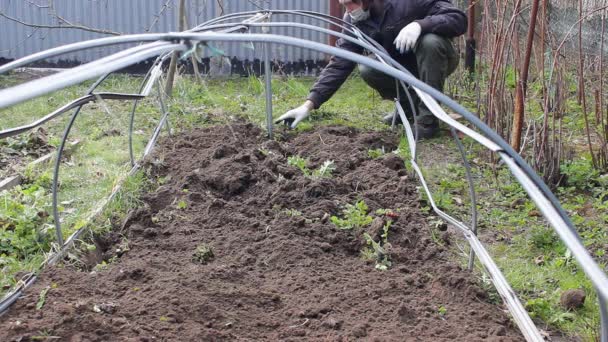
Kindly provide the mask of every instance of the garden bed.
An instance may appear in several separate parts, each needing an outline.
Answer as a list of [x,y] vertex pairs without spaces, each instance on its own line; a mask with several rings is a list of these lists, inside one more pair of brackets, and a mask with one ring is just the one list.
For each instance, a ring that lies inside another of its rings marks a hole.
[[409,175],[400,156],[388,152],[397,149],[399,137],[389,132],[361,132],[345,127],[326,127],[302,133],[285,132],[275,141],[268,141],[260,129],[247,123],[196,130],[164,141],[148,164],[150,177],[161,185],[143,198],[145,205],[132,213],[109,237],[99,238],[95,246],[78,254],[79,268],[73,262],[45,270],[35,286],[1,319],[0,341],[58,337],[64,340],[320,340],[503,341],[524,340],[502,308],[491,303],[473,276],[449,259],[450,233],[433,240],[426,219],[420,211],[416,180]]

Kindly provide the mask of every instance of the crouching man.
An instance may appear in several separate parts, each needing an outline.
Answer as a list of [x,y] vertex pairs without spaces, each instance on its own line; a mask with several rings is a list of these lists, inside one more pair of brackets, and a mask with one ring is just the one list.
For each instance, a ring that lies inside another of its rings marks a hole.
[[[392,57],[421,80],[441,91],[448,76],[454,72],[459,62],[459,58],[450,39],[464,34],[467,24],[467,19],[464,13],[447,0],[330,0],[340,2],[346,9],[345,21],[354,24],[363,32],[383,46]],[[283,121],[292,128],[309,115],[312,110],[318,108],[332,97],[357,66],[362,78],[368,85],[377,90],[384,99],[393,100],[398,97],[394,79],[383,73],[339,57],[333,56],[310,91],[308,98],[303,105],[287,112],[278,119],[277,123]],[[438,121],[420,100],[412,93],[417,109],[419,138],[431,138],[439,132]],[[361,54],[365,51],[354,43],[339,39],[336,46],[349,51]],[[403,108],[407,111],[410,107],[404,89],[400,87],[399,93]],[[392,119],[392,113],[383,118],[388,124]]]

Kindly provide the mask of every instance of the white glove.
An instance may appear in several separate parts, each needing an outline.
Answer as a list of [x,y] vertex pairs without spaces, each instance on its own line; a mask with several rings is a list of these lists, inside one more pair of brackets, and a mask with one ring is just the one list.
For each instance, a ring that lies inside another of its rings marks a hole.
[[274,123],[278,124],[282,121],[291,128],[294,129],[298,124],[300,122],[304,119],[309,116],[313,108],[314,104],[310,101],[306,101],[303,105],[287,112],[277,119]]
[[394,43],[397,49],[403,54],[409,51],[413,50],[421,34],[422,29],[419,23],[413,22],[403,28],[395,40]]

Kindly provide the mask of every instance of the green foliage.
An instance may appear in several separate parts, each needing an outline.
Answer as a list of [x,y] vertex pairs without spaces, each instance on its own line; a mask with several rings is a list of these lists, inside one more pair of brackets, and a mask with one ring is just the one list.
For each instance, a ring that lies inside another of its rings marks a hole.
[[203,243],[197,247],[192,257],[192,261],[196,263],[202,264],[206,264],[211,260],[214,258],[214,253],[212,248],[208,245]]
[[288,165],[290,165],[296,167],[306,176],[310,176],[310,171],[307,166],[309,162],[305,159],[299,156],[295,155],[296,156],[290,156],[288,159]]
[[177,204],[177,208],[181,210],[183,210],[187,208],[188,206],[187,202],[183,200],[180,200]]
[[302,216],[302,213],[296,209],[286,209],[282,211],[282,213],[289,217],[298,217]]
[[533,247],[540,251],[550,252],[555,250],[561,243],[561,242],[553,230],[554,229],[544,226],[540,227],[535,227],[531,229],[530,237],[530,241],[531,247]]
[[383,227],[383,231],[380,242],[376,242],[368,233],[364,233],[363,237],[368,247],[362,248],[361,255],[364,260],[374,261],[376,270],[385,271],[392,265],[387,249],[390,245],[388,242],[388,234],[392,223],[389,219]]
[[530,314],[531,318],[539,318],[547,321],[550,316],[553,310],[550,303],[546,299],[542,298],[533,298],[526,301],[525,305],[526,309]]
[[332,177],[332,175],[336,168],[334,161],[326,161],[317,169],[311,171],[308,167],[309,161],[299,156],[290,156],[288,159],[288,165],[290,165],[298,168],[305,176],[313,179],[328,178]]
[[335,170],[336,170],[336,167],[334,161],[330,160],[329,161],[325,161],[319,168],[313,171],[313,173],[312,177],[315,178],[330,178]]
[[384,149],[383,148],[381,149],[372,149],[368,150],[368,156],[373,159],[377,159],[383,156],[385,153]]
[[373,221],[373,217],[367,215],[368,211],[368,208],[364,201],[360,201],[353,204],[346,204],[345,208],[342,213],[343,213],[343,218],[332,216],[330,220],[338,229],[347,230],[358,230],[368,225]]
[[45,251],[50,247],[50,240],[49,231],[51,228],[48,217],[49,217],[50,205],[47,190],[36,184],[23,187],[18,187],[9,192],[3,192],[0,196],[0,256],[20,259],[24,259],[31,255]]
[[598,170],[594,169],[592,164],[588,160],[578,159],[561,166],[561,173],[566,176],[566,182],[567,186],[572,187],[578,190],[589,190],[593,188],[599,176]]
[[40,292],[39,297],[39,298],[36,305],[36,310],[41,310],[44,305],[46,301],[46,296],[47,294],[50,289],[50,287],[46,287]]

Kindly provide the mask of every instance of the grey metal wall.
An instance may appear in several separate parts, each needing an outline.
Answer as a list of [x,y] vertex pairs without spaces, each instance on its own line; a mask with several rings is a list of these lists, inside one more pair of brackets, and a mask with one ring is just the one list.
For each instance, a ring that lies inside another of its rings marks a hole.
[[[24,24],[46,25],[55,27],[64,25],[59,17],[64,19],[75,25],[79,25],[123,33],[166,32],[177,30],[177,0],[53,0],[54,7],[50,9],[48,0],[0,0],[0,13],[24,23],[19,23],[0,16],[0,57],[10,59],[18,58],[50,48],[70,43],[107,36],[107,35],[70,28],[58,28],[30,27]],[[297,9],[329,13],[329,0],[223,0],[223,13],[231,13],[256,10],[260,7],[272,9]],[[186,0],[188,4],[189,24],[193,26],[218,16],[222,11],[216,0]],[[325,59],[324,55],[292,47],[273,46],[273,57],[283,61],[312,60]],[[232,44],[224,43],[216,47],[230,56],[235,56],[241,59],[250,59],[261,58],[262,49],[257,45],[253,51],[250,44]],[[121,47],[108,47],[61,56],[48,61],[53,62],[61,60],[88,62],[118,51]],[[320,42],[327,42],[327,36],[319,33],[307,33],[295,28],[275,29],[273,33],[290,35]],[[326,27],[313,20],[284,16],[276,16],[272,21],[294,21]]]

